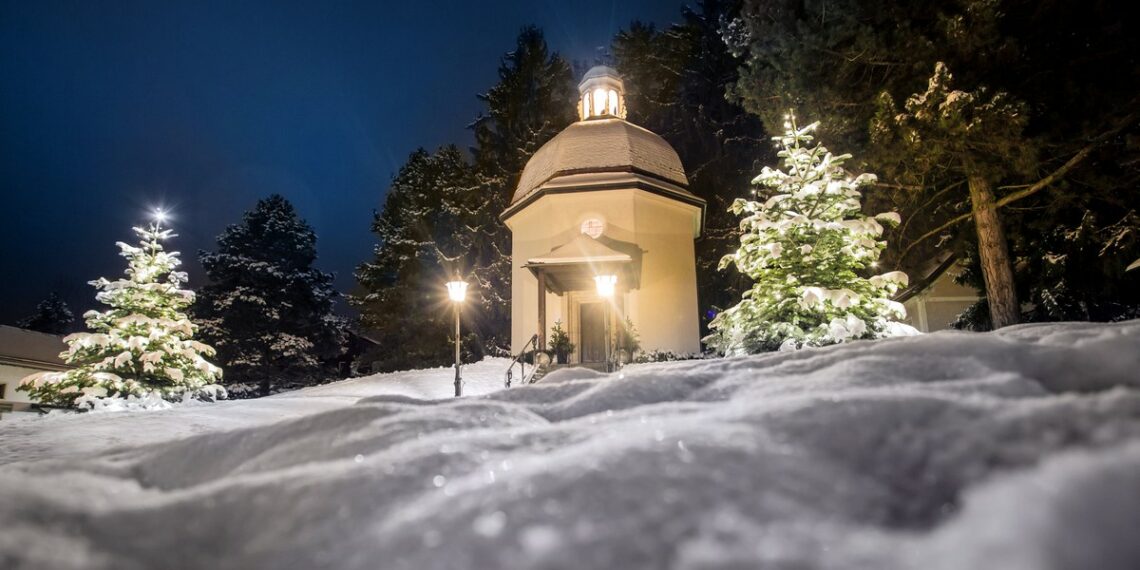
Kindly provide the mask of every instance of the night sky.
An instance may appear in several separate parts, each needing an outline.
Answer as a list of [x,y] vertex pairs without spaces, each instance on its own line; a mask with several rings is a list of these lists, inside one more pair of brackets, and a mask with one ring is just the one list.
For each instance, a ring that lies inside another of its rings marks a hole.
[[195,259],[198,249],[214,249],[214,238],[260,198],[276,192],[286,196],[318,233],[319,268],[336,273],[338,290],[350,291],[354,266],[368,258],[375,239],[369,230],[373,210],[379,208],[392,175],[412,150],[450,143],[472,144],[466,127],[482,108],[475,95],[495,84],[500,55],[512,48],[518,31],[528,23],[542,27],[552,48],[572,60],[587,62],[634,18],[663,26],[679,18],[682,0],[583,3],[569,1],[435,2],[234,2],[25,1],[0,3],[0,245],[0,323],[10,323],[31,313],[36,303],[55,289],[78,313],[95,306],[89,279],[119,276],[125,266],[114,241],[134,241],[130,226],[144,222],[148,211],[159,205],[170,210],[178,236],[170,247],[182,252],[194,289],[204,281]]

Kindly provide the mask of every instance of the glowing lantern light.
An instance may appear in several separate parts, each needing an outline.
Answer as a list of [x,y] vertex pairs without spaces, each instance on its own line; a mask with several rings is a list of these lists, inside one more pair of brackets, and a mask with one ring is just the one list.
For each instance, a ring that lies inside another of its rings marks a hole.
[[594,277],[599,296],[607,298],[613,297],[617,280],[617,275],[598,275]]
[[446,282],[449,298],[455,302],[462,302],[465,300],[468,283],[461,280]]

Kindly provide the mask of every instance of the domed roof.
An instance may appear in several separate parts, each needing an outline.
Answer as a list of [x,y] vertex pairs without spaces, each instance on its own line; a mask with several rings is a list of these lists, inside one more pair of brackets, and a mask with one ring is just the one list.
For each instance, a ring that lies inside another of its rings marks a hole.
[[584,84],[587,80],[600,77],[611,76],[617,78],[621,77],[616,70],[610,67],[603,65],[596,65],[587,71],[581,80]]
[[529,160],[522,173],[511,203],[515,204],[558,178],[590,173],[631,172],[669,183],[685,193],[688,183],[683,166],[676,152],[663,138],[648,130],[617,118],[595,118],[573,123],[539,149]]

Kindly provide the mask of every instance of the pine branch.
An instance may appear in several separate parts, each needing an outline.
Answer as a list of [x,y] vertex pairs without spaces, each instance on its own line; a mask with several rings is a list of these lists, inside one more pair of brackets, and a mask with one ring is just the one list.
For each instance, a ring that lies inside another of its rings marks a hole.
[[[1019,191],[1008,194],[994,203],[994,209],[1001,208],[1011,203],[1033,195],[1062,179],[1085,160],[1099,146],[1131,126],[1140,116],[1140,111],[1133,111],[1127,115],[1113,128],[1095,138],[1061,166],[1045,177]],[[900,261],[918,244],[964,221],[971,219],[973,212],[968,212],[952,219],[940,226],[924,234],[909,244],[899,257]]]

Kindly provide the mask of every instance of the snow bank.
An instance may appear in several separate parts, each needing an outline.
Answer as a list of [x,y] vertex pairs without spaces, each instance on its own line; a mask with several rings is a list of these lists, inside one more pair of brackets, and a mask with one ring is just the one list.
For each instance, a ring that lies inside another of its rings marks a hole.
[[[36,414],[5,414],[0,423],[0,464],[57,456],[101,452],[123,446],[149,444],[216,431],[255,426],[317,413],[350,405],[362,398],[382,394],[395,394],[424,399],[451,398],[454,393],[452,367],[443,367],[372,375],[284,393],[261,399],[207,403],[193,401],[155,409],[121,408],[115,411],[79,414],[57,411],[42,417]],[[490,358],[463,367],[465,395],[485,394],[502,388],[509,358]]]
[[[551,373],[538,384],[464,399],[424,399],[411,387],[366,390],[367,381],[317,388],[292,397],[325,410],[285,420],[189,437],[177,430],[113,452],[61,453],[36,461],[13,462],[0,468],[0,558],[5,568],[315,568],[867,568],[1129,569],[1140,567],[1140,326],[1136,321],[1112,325],[1027,325],[989,334],[944,333],[745,358],[638,365],[610,376],[571,370]],[[147,419],[176,411],[120,415],[122,431],[155,427]],[[259,401],[232,402],[212,419],[240,414]],[[39,425],[49,434],[79,420]]]

